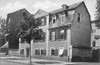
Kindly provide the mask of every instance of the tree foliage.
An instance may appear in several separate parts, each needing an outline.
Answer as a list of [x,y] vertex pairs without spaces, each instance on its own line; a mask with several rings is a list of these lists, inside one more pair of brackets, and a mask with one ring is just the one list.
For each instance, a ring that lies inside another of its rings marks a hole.
[[95,24],[96,22],[96,27],[100,28],[100,0],[97,0],[96,7],[96,15],[95,20],[96,18]]
[[32,16],[27,17],[27,16],[24,17],[25,21],[26,22],[21,22],[20,24],[20,28],[18,36],[23,39],[27,41],[29,44],[32,39],[35,40],[41,40],[44,36],[43,37],[44,34],[42,30],[42,29],[39,28],[39,25],[42,23],[35,21],[34,16],[30,15]]

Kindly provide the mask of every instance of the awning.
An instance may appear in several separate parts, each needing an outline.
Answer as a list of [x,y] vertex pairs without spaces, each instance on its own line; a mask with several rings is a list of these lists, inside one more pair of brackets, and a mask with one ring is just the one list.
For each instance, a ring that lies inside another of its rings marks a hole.
[[0,48],[8,48],[8,42],[7,42],[2,46]]
[[62,55],[64,51],[64,49],[60,49],[59,51],[59,55]]

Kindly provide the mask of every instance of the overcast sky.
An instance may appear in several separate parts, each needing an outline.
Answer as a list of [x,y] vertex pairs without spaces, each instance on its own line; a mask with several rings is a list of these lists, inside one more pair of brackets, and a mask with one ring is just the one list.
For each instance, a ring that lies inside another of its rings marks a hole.
[[64,4],[71,5],[71,4],[79,2],[84,1],[88,9],[91,16],[91,19],[94,20],[95,18],[94,13],[95,15],[96,8],[95,10],[96,4],[96,0],[0,0],[0,16],[3,16],[1,17],[6,18],[7,13],[10,13],[20,9],[25,8],[31,13],[33,13],[37,11],[38,9],[42,9],[46,11],[50,11],[60,8],[62,4]]

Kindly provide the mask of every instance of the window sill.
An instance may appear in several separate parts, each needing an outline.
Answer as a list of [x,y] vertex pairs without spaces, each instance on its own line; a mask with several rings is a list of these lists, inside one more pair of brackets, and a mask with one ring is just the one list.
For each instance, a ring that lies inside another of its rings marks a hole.
[[67,39],[60,39],[56,40],[50,40],[50,42],[61,41],[65,41]]

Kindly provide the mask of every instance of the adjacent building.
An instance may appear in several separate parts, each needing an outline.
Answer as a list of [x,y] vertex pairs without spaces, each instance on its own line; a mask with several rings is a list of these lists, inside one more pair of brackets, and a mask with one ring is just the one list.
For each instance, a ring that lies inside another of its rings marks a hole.
[[17,28],[21,27],[20,26],[20,23],[23,22],[25,22],[24,16],[30,16],[30,13],[25,9],[22,9],[18,10],[14,12],[8,14],[7,17],[7,23],[6,21],[7,25],[7,26],[9,29],[10,34],[7,36],[9,40],[9,54],[14,55],[18,55],[19,53],[20,46],[18,45],[20,45],[19,40],[19,38],[17,36],[18,32]]

